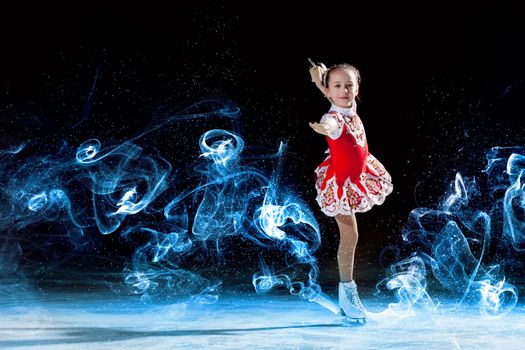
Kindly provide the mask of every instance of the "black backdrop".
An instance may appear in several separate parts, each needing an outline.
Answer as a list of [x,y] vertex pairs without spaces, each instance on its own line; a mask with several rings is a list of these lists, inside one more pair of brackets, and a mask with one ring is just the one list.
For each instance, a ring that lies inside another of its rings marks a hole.
[[[0,25],[2,41],[0,100],[2,147],[33,139],[46,140],[52,149],[64,139],[74,145],[94,136],[102,140],[124,140],[142,131],[154,115],[167,111],[177,111],[203,98],[213,96],[233,101],[241,110],[240,130],[247,144],[261,152],[274,153],[280,140],[287,140],[289,151],[286,161],[285,182],[302,196],[316,214],[323,233],[323,244],[317,255],[323,269],[333,272],[337,239],[335,223],[318,211],[313,184],[313,169],[324,157],[325,141],[309,129],[307,122],[317,120],[329,106],[309,80],[307,57],[329,64],[348,62],[358,67],[362,75],[360,114],[366,128],[370,150],[386,167],[393,177],[394,192],[382,206],[358,217],[360,228],[360,243],[357,254],[358,266],[380,266],[379,254],[385,245],[397,243],[402,226],[411,210],[420,206],[435,206],[458,170],[476,175],[484,165],[484,154],[489,147],[523,145],[524,54],[522,48],[525,31],[524,13],[517,2],[434,2],[415,5],[393,3],[386,5],[349,1],[339,7],[289,5],[267,2],[236,6],[204,1],[171,8],[133,5],[111,6],[88,5],[84,8],[32,8],[4,9]],[[194,159],[198,154],[198,136],[211,127],[229,127],[221,121],[182,123],[159,135],[150,143],[175,165]],[[105,237],[108,252],[127,254],[117,238]],[[97,75],[96,89],[89,95]],[[89,97],[94,104],[86,110]],[[81,120],[80,127],[71,128]]]

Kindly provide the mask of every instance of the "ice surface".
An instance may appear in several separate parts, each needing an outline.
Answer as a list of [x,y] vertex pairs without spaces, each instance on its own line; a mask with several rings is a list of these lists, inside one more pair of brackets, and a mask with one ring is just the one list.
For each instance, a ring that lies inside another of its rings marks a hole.
[[209,305],[192,303],[144,305],[135,298],[124,298],[104,293],[53,293],[44,298],[17,296],[16,302],[5,302],[1,306],[0,349],[217,349],[475,349],[522,349],[525,342],[525,310],[520,303],[509,315],[493,319],[481,316],[476,308],[449,309],[444,304],[436,311],[418,309],[411,312],[399,312],[387,307],[393,300],[366,295],[361,298],[370,312],[369,321],[363,326],[342,327],[338,316],[316,303],[311,303],[293,296],[276,293],[261,295],[247,292],[239,293],[222,293],[217,303]]

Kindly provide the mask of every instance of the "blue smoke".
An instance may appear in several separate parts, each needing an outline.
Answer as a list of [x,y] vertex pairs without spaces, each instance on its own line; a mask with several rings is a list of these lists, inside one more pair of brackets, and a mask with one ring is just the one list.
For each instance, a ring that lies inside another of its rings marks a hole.
[[[458,173],[437,209],[419,208],[412,211],[402,233],[403,248],[410,252],[410,256],[391,265],[390,276],[378,284],[378,288],[385,287],[395,291],[398,301],[397,307],[409,308],[415,305],[434,307],[440,304],[440,297],[431,297],[427,289],[428,281],[436,282],[447,295],[456,295],[455,306],[476,304],[483,315],[495,317],[510,313],[518,301],[518,289],[508,281],[506,275],[514,271],[522,271],[523,266],[519,260],[520,254],[525,248],[525,199],[523,182],[525,178],[525,147],[494,147],[486,154],[487,164],[480,178],[464,177]],[[432,276],[428,275],[427,270],[431,270]]]
[[[285,286],[292,294],[317,302],[335,312],[336,308],[322,292],[317,282],[319,270],[314,255],[320,244],[319,226],[305,204],[280,183],[287,144],[281,143],[275,154],[250,156],[253,161],[249,163],[243,158],[244,140],[234,132],[217,129],[207,131],[199,139],[201,153],[195,165],[186,169],[173,169],[173,165],[156,151],[146,151],[141,144],[156,131],[176,122],[214,117],[230,119],[235,130],[240,109],[231,103],[217,100],[205,100],[191,106],[180,113],[163,115],[154,119],[144,132],[120,144],[105,144],[96,139],[87,140],[75,148],[65,142],[56,153],[35,156],[22,146],[2,151],[2,200],[0,228],[2,232],[1,259],[1,273],[4,278],[21,274],[20,263],[31,252],[38,250],[43,255],[54,255],[52,263],[56,266],[82,252],[89,252],[94,230],[102,235],[119,234],[134,250],[124,271],[123,283],[110,283],[114,291],[139,295],[144,302],[156,299],[169,301],[190,300],[207,303],[216,301],[221,279],[210,280],[184,267],[186,261],[199,249],[213,247],[220,253],[221,242],[230,236],[250,243],[263,252],[278,251],[283,257],[284,265],[275,273],[260,253],[259,260],[262,271],[255,273],[252,282],[257,293],[264,293],[277,286]],[[53,240],[67,241],[69,252],[65,258],[52,253]],[[40,231],[36,235],[45,241],[43,245],[28,238],[46,225],[51,225],[53,233],[45,238]]]

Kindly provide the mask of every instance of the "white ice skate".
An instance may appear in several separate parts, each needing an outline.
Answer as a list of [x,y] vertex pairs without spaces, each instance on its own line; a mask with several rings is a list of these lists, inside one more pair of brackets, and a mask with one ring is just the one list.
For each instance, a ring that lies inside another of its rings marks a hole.
[[340,311],[342,318],[342,323],[365,323],[366,319],[366,310],[362,304],[358,295],[357,291],[357,287],[354,280],[345,283],[341,282],[339,284],[339,301]]

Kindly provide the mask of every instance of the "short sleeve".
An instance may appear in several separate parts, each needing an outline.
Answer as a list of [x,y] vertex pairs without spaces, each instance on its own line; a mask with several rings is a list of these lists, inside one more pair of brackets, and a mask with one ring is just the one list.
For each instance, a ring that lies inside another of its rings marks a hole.
[[328,136],[332,139],[338,139],[342,133],[343,127],[343,123],[338,119],[337,115],[330,113],[328,113],[322,116],[320,123],[326,123],[331,126],[330,127],[330,131],[328,132]]

